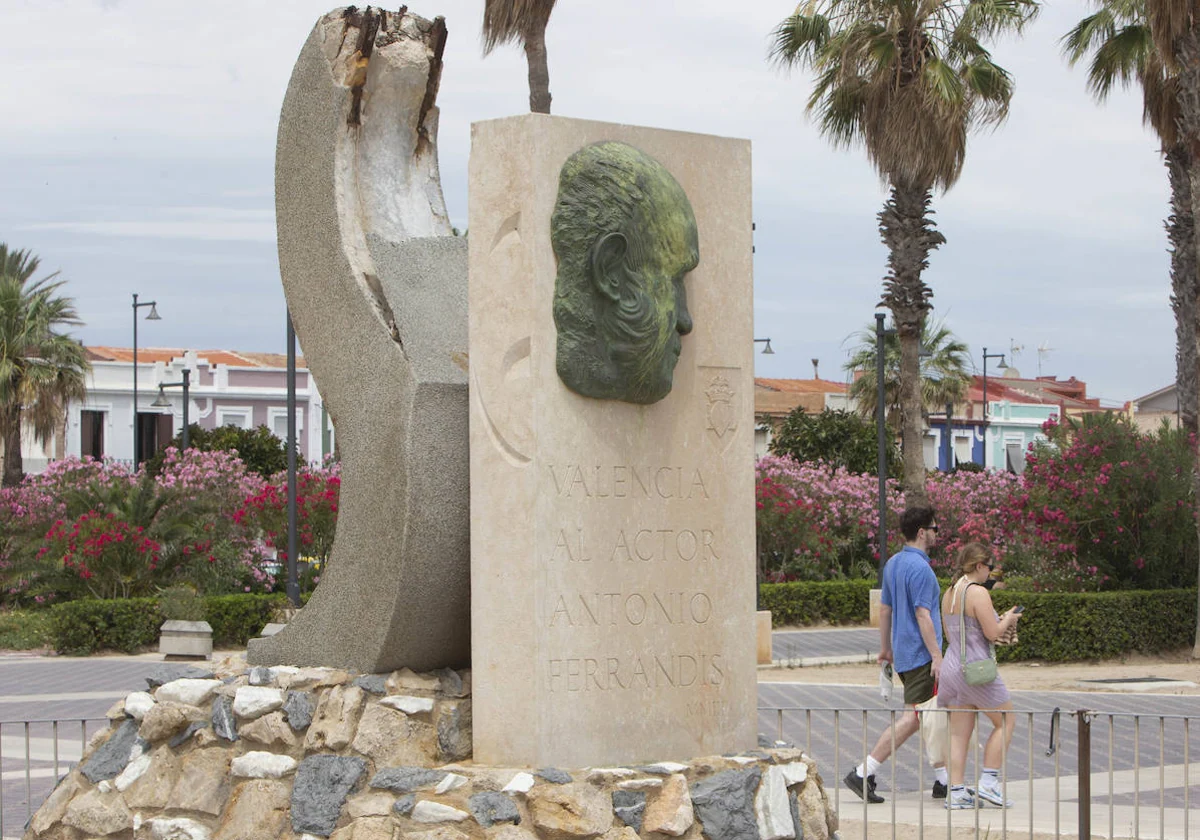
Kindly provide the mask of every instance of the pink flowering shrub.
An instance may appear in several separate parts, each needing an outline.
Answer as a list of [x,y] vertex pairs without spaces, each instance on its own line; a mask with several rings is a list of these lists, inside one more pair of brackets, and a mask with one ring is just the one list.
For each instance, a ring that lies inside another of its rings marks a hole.
[[1043,426],[1050,443],[1036,447],[1026,459],[1027,467],[1018,491],[1014,493],[1003,515],[1024,528],[1011,536],[1015,562],[1043,588],[1085,590],[1106,587],[1162,589],[1194,585],[1197,575],[1197,543],[1191,485],[1195,443],[1182,431],[1165,426],[1150,434],[1142,433],[1125,418],[1097,413],[1061,424],[1051,420]]

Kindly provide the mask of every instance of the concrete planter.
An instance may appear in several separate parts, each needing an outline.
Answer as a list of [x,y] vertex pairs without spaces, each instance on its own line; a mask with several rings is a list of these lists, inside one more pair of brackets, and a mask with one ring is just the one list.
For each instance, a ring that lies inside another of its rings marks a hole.
[[205,621],[168,620],[161,626],[159,652],[165,656],[188,657],[210,659],[213,651],[212,627]]

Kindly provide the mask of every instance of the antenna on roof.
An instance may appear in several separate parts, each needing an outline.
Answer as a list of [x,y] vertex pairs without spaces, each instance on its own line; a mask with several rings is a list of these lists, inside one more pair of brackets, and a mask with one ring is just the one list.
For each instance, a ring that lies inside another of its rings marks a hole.
[[1015,366],[1016,359],[1024,349],[1024,345],[1015,343],[1014,339],[1010,338],[1010,343],[1009,358],[1013,360],[1013,365]]
[[1049,340],[1047,339],[1040,344],[1037,349],[1038,361],[1038,376],[1042,376],[1042,365],[1043,361],[1054,349],[1049,344]]

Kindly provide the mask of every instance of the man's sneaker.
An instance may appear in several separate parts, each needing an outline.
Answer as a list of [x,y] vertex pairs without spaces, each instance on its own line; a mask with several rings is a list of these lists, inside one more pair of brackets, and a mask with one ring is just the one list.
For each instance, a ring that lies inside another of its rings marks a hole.
[[951,810],[972,809],[975,807],[975,798],[967,788],[960,790],[950,790],[945,803],[944,807]]
[[981,800],[997,807],[1008,808],[1013,806],[1013,801],[1004,799],[1002,791],[999,785],[989,784],[981,781],[977,789],[976,795]]
[[[858,775],[857,771],[852,769],[843,780],[846,786],[861,798],[864,798],[864,790],[863,779]],[[866,802],[875,804],[884,802],[884,798],[876,793],[876,781],[874,775],[869,775],[866,780]]]
[[935,779],[932,790],[932,798],[937,799],[946,799],[948,788],[946,784],[936,780]]

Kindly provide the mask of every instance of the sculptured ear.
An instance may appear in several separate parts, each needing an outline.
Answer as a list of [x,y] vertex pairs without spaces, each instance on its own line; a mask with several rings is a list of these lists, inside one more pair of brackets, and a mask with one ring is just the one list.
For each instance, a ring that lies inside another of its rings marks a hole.
[[614,302],[620,299],[621,285],[624,277],[625,261],[628,245],[626,237],[621,232],[610,232],[600,237],[594,244],[591,251],[590,268],[591,278],[600,294]]

